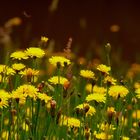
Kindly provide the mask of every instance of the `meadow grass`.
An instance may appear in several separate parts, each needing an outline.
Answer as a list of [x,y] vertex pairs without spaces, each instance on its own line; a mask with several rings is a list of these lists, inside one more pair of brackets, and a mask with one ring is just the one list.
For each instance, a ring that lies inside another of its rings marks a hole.
[[[119,140],[140,139],[140,107],[139,103],[140,93],[140,84],[139,80],[140,66],[139,64],[133,64],[126,72],[123,78],[117,77],[113,71],[113,62],[110,57],[111,53],[111,46],[109,43],[105,45],[104,52],[106,59],[104,63],[97,61],[87,63],[86,58],[78,58],[78,56],[73,57],[74,55],[71,51],[71,47],[72,39],[70,38],[66,48],[60,53],[52,52],[50,53],[47,49],[48,37],[41,37],[39,45],[35,47],[30,47],[24,50],[15,50],[5,57],[4,63],[0,65],[0,138],[3,140],[50,140],[63,139],[69,140],[73,139],[100,140]],[[118,67],[116,71],[120,70]]]

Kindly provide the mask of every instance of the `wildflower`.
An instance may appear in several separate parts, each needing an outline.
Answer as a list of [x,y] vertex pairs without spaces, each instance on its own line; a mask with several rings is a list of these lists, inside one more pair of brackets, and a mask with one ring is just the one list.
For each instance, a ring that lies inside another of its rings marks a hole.
[[96,69],[101,72],[101,73],[106,74],[108,75],[110,70],[111,70],[111,67],[107,66],[103,64],[99,64],[101,65],[98,65]]
[[29,47],[31,48],[27,48],[25,52],[27,56],[31,57],[32,58],[42,58],[45,54],[44,50],[43,50],[39,48],[33,47]]
[[15,60],[28,59],[28,57],[25,52],[21,51],[15,51],[17,52],[13,52],[10,56],[10,58],[12,58],[13,60],[17,59]]
[[80,127],[80,120],[77,119],[72,117],[68,117],[63,115],[61,115],[59,124],[62,125],[64,125],[72,128],[75,127]]
[[137,110],[132,113],[132,117],[135,119],[140,119],[140,110]]
[[133,65],[132,63],[131,69],[130,67],[127,73],[127,77],[129,78],[132,78],[138,74],[140,73],[140,64],[134,63]]
[[114,108],[115,107],[108,107],[107,110],[108,123],[111,124],[113,117],[114,116],[116,112]]
[[4,90],[0,90],[0,108],[6,108],[8,105],[8,100],[10,97],[9,93]]
[[107,43],[105,46],[105,51],[108,53],[110,53],[111,49],[111,47],[110,43]]
[[66,91],[70,86],[70,82],[68,81],[66,81],[63,86]]
[[19,71],[25,68],[25,65],[21,63],[16,63],[12,65],[12,67],[15,71]]
[[52,65],[57,66],[59,63],[61,67],[62,66],[63,67],[71,64],[70,60],[62,56],[51,56],[53,57],[49,58],[49,61]]
[[26,133],[29,129],[29,127],[25,121],[22,123],[22,129],[26,131]]
[[108,132],[110,130],[115,130],[116,128],[115,129],[114,125],[104,122],[102,123],[97,125],[97,127],[101,130],[105,132]]
[[81,76],[85,78],[93,79],[95,74],[90,70],[81,70],[80,73]]
[[105,95],[104,94],[94,93],[95,94],[90,94],[86,97],[86,101],[88,101],[88,102],[93,100],[97,102],[101,102],[105,103],[106,99]]
[[5,131],[2,131],[1,135],[1,139],[4,140],[8,140],[9,135],[9,131],[7,130],[3,130]]
[[37,79],[38,74],[39,76],[39,72],[40,71],[36,70],[30,68],[26,68],[24,71],[20,71],[19,74],[23,76],[27,76],[27,81],[32,82],[33,81],[34,83]]
[[15,71],[11,68],[5,65],[0,65],[0,73],[6,75],[7,76],[16,74],[15,73]]
[[40,71],[29,68],[26,68],[25,70],[20,72],[19,74],[26,76],[28,76],[33,77],[31,76],[36,76],[40,73],[38,72]]
[[41,42],[42,42],[46,43],[48,40],[48,38],[44,36],[41,36]]
[[140,88],[140,82],[135,82],[134,85],[135,90],[136,89]]
[[95,86],[94,85],[92,89],[92,84],[87,84],[86,86],[86,90],[91,93],[98,93],[102,94],[106,93],[106,89],[104,87],[100,87],[96,85]]
[[44,93],[38,93],[37,96],[40,100],[46,102],[44,103],[48,103],[51,99],[52,101],[52,97],[51,97]]
[[115,107],[108,107],[107,110],[107,112],[110,112],[115,113],[116,112],[114,108]]
[[78,64],[81,65],[85,65],[86,63],[86,59],[84,57],[80,57],[78,60]]
[[20,90],[14,90],[16,91],[12,91],[11,98],[14,99],[15,99],[15,101],[21,105],[25,104],[26,99],[26,95],[24,93],[20,92],[18,91]]
[[[79,105],[75,108],[78,109],[80,109],[85,111],[87,117],[88,115],[93,116],[94,115],[96,111],[94,107],[90,106],[88,103],[84,103]],[[87,108],[88,108],[88,109],[87,110]]]
[[15,18],[12,18],[6,22],[5,27],[9,28],[8,27],[16,26],[20,25],[22,21],[21,18],[17,17],[13,17]]
[[34,99],[36,99],[37,94],[38,90],[37,88],[36,88],[32,85],[25,84],[20,86],[16,89],[15,93],[16,92],[19,94],[24,94],[26,98],[27,96],[28,98],[28,96]]
[[113,135],[109,135],[108,133],[102,132],[98,133],[95,131],[94,130],[94,134],[97,139],[104,140],[108,140],[113,138]]
[[54,76],[49,79],[48,80],[49,82],[56,85],[57,84],[59,84],[64,85],[68,80],[66,78],[59,76]]
[[106,76],[104,79],[104,83],[111,85],[116,85],[117,80],[110,76]]
[[121,140],[130,140],[130,138],[125,136],[121,137]]
[[116,86],[112,86],[109,88],[109,92],[108,92],[110,96],[114,97],[115,98],[121,97],[125,97],[128,93],[129,92],[127,88],[125,86],[119,85],[114,85]]
[[137,95],[136,94],[137,98],[140,98],[140,88],[139,88],[135,90],[135,92]]

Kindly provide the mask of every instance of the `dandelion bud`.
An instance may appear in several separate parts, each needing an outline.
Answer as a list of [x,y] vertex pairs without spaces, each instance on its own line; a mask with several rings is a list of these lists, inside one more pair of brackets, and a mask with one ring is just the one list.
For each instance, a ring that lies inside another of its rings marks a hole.
[[19,102],[19,98],[16,98],[17,105]]
[[55,112],[56,106],[56,102],[57,101],[53,100],[51,102],[51,110],[50,111],[52,112],[50,112],[53,119],[55,116]]
[[107,110],[107,115],[109,124],[111,124],[112,119],[115,113],[115,111],[113,107],[108,107]]
[[64,62],[64,67],[67,67],[68,66],[67,62]]
[[88,132],[90,131],[86,131],[85,134],[85,139],[88,140],[89,140],[90,133]]
[[138,126],[140,127],[140,119],[138,122]]
[[132,104],[136,104],[138,102],[136,98],[132,98]]
[[87,113],[90,107],[88,106],[90,105],[86,105],[84,108],[84,112]]
[[55,100],[51,100],[51,108],[54,109],[56,108],[56,101]]
[[78,117],[80,113],[80,109],[78,108],[76,108],[75,111],[77,115]]
[[66,91],[69,87],[70,85],[70,82],[68,81],[66,81],[63,86]]
[[57,68],[60,69],[61,65],[61,63],[59,62],[57,62]]
[[45,84],[43,80],[42,82],[38,84],[37,89],[38,87],[39,92],[41,92]]
[[110,53],[111,49],[111,47],[110,43],[107,43],[105,46],[105,51],[108,53]]
[[44,36],[41,36],[41,42],[46,43],[48,40],[48,38]]
[[128,105],[127,108],[127,110],[132,110],[132,105]]
[[137,133],[135,129],[133,127],[132,129],[131,127],[130,132],[131,137],[132,137]]
[[17,111],[14,109],[11,110],[11,115],[14,116],[16,115]]
[[62,112],[62,110],[60,109],[57,114],[56,122],[58,125]]

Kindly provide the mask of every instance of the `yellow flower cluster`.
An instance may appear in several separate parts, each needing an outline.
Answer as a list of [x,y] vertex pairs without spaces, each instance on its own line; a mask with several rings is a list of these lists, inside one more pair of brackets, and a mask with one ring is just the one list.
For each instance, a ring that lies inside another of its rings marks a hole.
[[109,74],[109,73],[111,69],[112,68],[103,64],[101,64],[97,66],[97,70],[103,73],[104,74]]
[[94,107],[89,105],[88,103],[85,103],[78,105],[76,108],[84,110],[86,114],[87,117],[88,115],[93,116],[96,112],[95,108]]
[[109,89],[109,95],[115,98],[118,98],[120,95],[120,97],[124,97],[129,93],[128,89],[124,86],[120,85],[114,85],[116,86],[111,86]]
[[90,70],[81,70],[80,73],[81,76],[85,78],[89,78],[90,80],[90,78],[93,79],[95,74]]
[[55,85],[58,84],[65,85],[63,84],[69,81],[65,78],[61,76],[54,76],[49,79],[48,80],[50,83]]
[[71,64],[70,60],[62,56],[51,56],[53,57],[49,58],[49,61],[52,65],[57,66],[59,63],[61,67],[62,66],[63,67]]

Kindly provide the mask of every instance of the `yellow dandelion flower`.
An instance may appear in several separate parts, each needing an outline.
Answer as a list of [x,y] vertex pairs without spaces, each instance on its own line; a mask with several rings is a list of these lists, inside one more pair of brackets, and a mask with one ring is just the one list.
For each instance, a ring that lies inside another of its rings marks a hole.
[[107,112],[111,113],[115,113],[116,112],[114,107],[108,107],[107,110]]
[[108,77],[105,77],[104,82],[105,84],[109,83],[111,85],[116,85],[117,80],[110,76],[106,76]]
[[26,95],[24,93],[20,92],[17,92],[20,90],[14,90],[16,91],[12,91],[11,98],[16,100],[20,105],[24,105],[26,101]]
[[25,129],[26,133],[29,129],[29,126],[25,123],[27,122],[23,122],[22,127],[24,131]]
[[95,94],[90,94],[86,97],[86,101],[88,101],[88,102],[93,100],[100,103],[101,102],[105,103],[106,99],[106,98],[105,94],[93,93]]
[[120,95],[120,97],[124,97],[129,93],[128,89],[124,86],[120,85],[114,85],[116,86],[112,86],[109,88],[109,92],[108,92],[110,96],[115,97],[113,98],[118,98]]
[[49,58],[49,61],[52,65],[57,66],[59,64],[63,67],[71,64],[70,60],[62,56],[51,56],[53,57]]
[[106,89],[104,87],[100,87],[96,85],[95,86],[94,85],[92,90],[92,85],[92,84],[87,84],[86,87],[86,91],[90,92],[91,93],[96,93],[105,94],[106,93]]
[[69,81],[65,78],[61,76],[54,76],[49,79],[47,80],[52,84],[56,84],[54,85],[58,84],[65,85],[63,84]]
[[37,96],[38,98],[46,103],[48,103],[51,99],[52,101],[52,97],[47,95],[48,94],[42,93],[38,93]]
[[14,75],[15,73],[15,71],[11,68],[9,67],[6,72],[6,75]]
[[19,60],[24,59],[28,59],[28,57],[25,52],[21,51],[15,51],[17,52],[13,52],[10,56],[10,58]]
[[41,42],[45,42],[45,44],[48,40],[48,38],[44,36],[41,36]]
[[137,95],[136,94],[137,98],[140,98],[140,88],[139,88],[135,90],[135,92]]
[[39,72],[40,71],[36,70],[29,68],[27,68],[23,71],[21,71],[18,73],[24,76],[32,76],[30,77],[35,76],[39,75]]
[[16,89],[16,92],[20,94],[24,94],[26,98],[28,96],[34,99],[36,99],[37,94],[38,90],[37,88],[36,88],[32,85],[25,84],[20,86]]
[[2,131],[1,135],[1,139],[4,140],[8,140],[9,135],[9,131],[3,130],[5,131]]
[[133,122],[133,127],[136,127],[134,128],[138,127],[138,123],[137,122]]
[[68,117],[68,124],[66,124],[70,127],[80,127],[80,120],[79,120],[75,118],[70,117],[69,119]]
[[132,117],[135,119],[140,119],[140,110],[137,110],[132,113]]
[[62,115],[61,115],[59,124],[62,126],[63,125],[70,127],[73,127],[71,128],[76,127],[80,127],[80,120],[76,119],[78,118],[69,117]]
[[[86,111],[86,109],[87,109],[86,116],[88,116],[88,115],[93,116],[95,114],[96,111],[94,107],[89,105],[88,103],[81,104],[77,106],[76,108],[81,109]],[[87,108],[88,108],[88,109]]]
[[31,47],[29,48],[27,48],[25,52],[27,56],[31,57],[32,58],[42,58],[45,54],[44,50],[40,49],[42,48]]
[[4,77],[4,76],[0,74],[0,83],[4,83],[2,82],[7,83],[8,83],[9,80],[8,77]]
[[15,71],[11,68],[5,65],[0,65],[0,72],[1,74],[5,74],[7,76],[16,74],[15,73]]
[[140,88],[140,82],[135,82],[134,85],[135,90],[136,89]]
[[109,135],[108,133],[102,132],[98,133],[95,131],[94,130],[94,135],[97,139],[102,140],[108,140],[113,138],[113,135]]
[[130,140],[130,138],[125,136],[121,137],[121,140]]
[[9,93],[4,90],[0,90],[0,108],[4,108],[8,107],[8,100],[10,97]]
[[90,70],[81,70],[80,73],[81,76],[85,78],[93,79],[95,75],[94,72],[93,72]]
[[115,130],[116,128],[115,129],[114,125],[107,123],[103,122],[103,123],[97,125],[97,127],[101,130],[105,132],[108,132],[110,130]]
[[40,71],[36,70],[30,68],[26,68],[26,69],[23,70],[25,71],[20,71],[19,74],[23,76],[26,76],[27,77],[27,81],[30,82],[36,82],[38,79],[39,72]]
[[25,65],[21,63],[16,63],[12,65],[12,67],[15,71],[19,71],[25,68]]
[[103,64],[99,64],[101,65],[98,65],[96,69],[104,74],[109,74],[109,72],[111,69],[112,68]]

